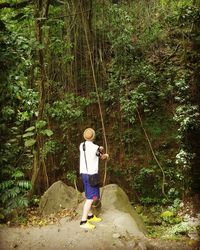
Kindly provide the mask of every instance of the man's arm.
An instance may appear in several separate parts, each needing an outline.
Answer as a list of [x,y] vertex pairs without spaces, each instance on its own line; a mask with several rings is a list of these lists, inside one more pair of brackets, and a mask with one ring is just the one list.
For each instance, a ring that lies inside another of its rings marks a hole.
[[110,158],[108,157],[110,156],[106,153],[101,155],[100,154],[100,158],[103,160]]
[[97,154],[96,155],[100,157],[100,159],[104,160],[109,158],[109,155],[106,153],[104,153],[104,148],[101,146],[100,146],[97,151]]

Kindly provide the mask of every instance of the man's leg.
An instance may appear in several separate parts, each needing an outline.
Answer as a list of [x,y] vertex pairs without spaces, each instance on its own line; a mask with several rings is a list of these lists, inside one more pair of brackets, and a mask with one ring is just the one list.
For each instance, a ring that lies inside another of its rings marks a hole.
[[81,221],[87,221],[88,215],[92,215],[91,208],[93,201],[92,199],[86,199],[85,203],[83,207],[83,213]]
[[91,210],[91,206],[93,201],[92,199],[86,199],[85,203],[83,207],[83,213],[82,218],[80,223],[80,227],[86,229],[94,229],[95,227],[95,225],[90,224],[87,219],[88,219],[88,214],[89,214]]
[[89,221],[93,222],[97,222],[102,220],[98,218],[95,217],[97,216],[93,216],[92,209],[91,210],[92,206],[93,200],[98,199],[100,196],[99,187],[91,187],[88,181],[88,176],[83,174],[82,177],[83,181],[86,200],[83,207],[83,211],[82,218],[80,223],[80,227],[83,228],[87,229],[91,229],[95,228],[95,225],[90,224]]
[[[87,199],[84,205],[83,212],[83,214],[82,221],[95,222],[101,222],[102,220],[103,219],[96,217],[94,214],[93,216],[92,205],[93,201],[95,201],[100,198],[100,190],[98,186],[94,187],[91,187],[89,184],[87,191],[87,196],[86,194]],[[92,196],[92,200],[91,198]]]

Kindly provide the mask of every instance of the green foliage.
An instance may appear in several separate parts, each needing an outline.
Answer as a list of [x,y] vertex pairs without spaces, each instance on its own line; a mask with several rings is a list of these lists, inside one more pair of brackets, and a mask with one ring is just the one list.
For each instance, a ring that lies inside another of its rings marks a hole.
[[29,147],[33,146],[36,142],[36,140],[34,139],[29,139],[25,141],[25,147]]
[[38,207],[39,206],[40,198],[39,196],[35,195],[33,195],[31,199],[29,201],[29,205],[32,207]]
[[70,172],[69,170],[66,174],[66,179],[72,183],[74,183],[75,180],[76,182],[77,178],[76,171],[72,170]]
[[[0,50],[1,58],[3,61],[3,66],[0,71],[0,77],[1,81],[0,88],[1,93],[0,102],[1,109],[0,114],[0,134],[1,132],[0,163],[1,167],[0,172],[0,197],[2,219],[7,219],[9,215],[14,214],[20,210],[20,209],[28,206],[28,201],[27,194],[31,186],[30,182],[27,177],[26,173],[30,169],[31,163],[30,153],[24,149],[23,139],[28,139],[31,135],[27,133],[23,138],[24,128],[27,122],[29,122],[36,117],[37,113],[38,97],[38,93],[28,85],[30,71],[33,64],[32,58],[33,46],[35,39],[32,37],[30,32],[28,33],[18,29],[18,26],[12,21],[8,24],[6,23],[5,29],[0,31]],[[2,10],[5,14],[1,20],[6,21],[12,12]]]
[[200,15],[199,8],[195,6],[187,5],[189,6],[185,5],[187,6],[182,6],[179,10],[177,14],[178,16],[179,21],[182,26],[191,25],[191,23],[195,23],[200,21]]
[[46,141],[42,150],[43,155],[45,158],[48,154],[52,153],[55,153],[59,148],[58,142],[54,141],[56,140],[50,139],[52,140],[48,140]]
[[170,224],[176,224],[181,222],[183,220],[179,217],[175,216],[175,215],[172,211],[166,210],[168,211],[164,211],[160,216],[162,218],[163,222],[163,223]]
[[162,238],[171,238],[181,236],[189,236],[191,234],[195,234],[197,238],[198,236],[198,230],[196,226],[190,224],[190,223],[184,221],[180,221],[175,224],[176,225],[170,225],[172,226],[163,232]]
[[32,126],[28,128],[25,130],[25,134],[22,135],[23,139],[24,139],[24,143],[25,147],[31,147],[36,144],[36,139],[35,139],[37,135],[41,135],[45,136],[50,137],[53,135],[53,131],[51,129],[47,129],[46,126],[47,126],[47,122],[43,120],[38,120],[35,122],[35,126]]
[[164,211],[161,215],[162,218],[169,218],[173,216],[174,216],[173,212],[169,211]]
[[182,143],[178,152],[177,153],[175,162],[181,171],[182,179],[187,178],[185,182],[186,187],[183,187],[185,193],[188,193],[190,189],[189,186],[191,186],[191,178],[188,178],[191,168],[192,163],[196,156],[193,150],[189,145],[189,143],[184,143],[186,142],[189,131],[196,130],[200,129],[199,116],[200,118],[199,110],[199,106],[191,104],[190,96],[190,92],[187,75],[186,74],[180,79],[175,82],[176,94],[175,98],[178,103],[174,117],[174,119],[179,125],[178,131],[179,133],[177,137]]
[[194,157],[194,154],[188,153],[190,152],[184,151],[182,148],[176,156],[176,164],[182,167],[182,169],[185,169],[186,171],[190,169],[190,165],[191,161]]
[[[19,211],[23,208],[28,206],[29,203],[27,195],[28,190],[30,190],[31,186],[31,185],[30,181],[24,179],[24,174],[20,169],[10,168],[9,173],[10,171],[10,180],[5,180],[0,183],[0,199],[2,211],[2,215],[3,215],[2,219],[7,218],[11,215],[13,211]],[[9,175],[6,172],[2,177],[6,178],[5,177]]]
[[185,105],[181,105],[177,107],[176,112],[174,118],[180,125],[179,132],[180,130],[180,137],[182,137],[189,128],[191,129],[194,127],[198,127],[199,125],[199,119],[200,115],[198,110],[198,106],[189,104]]
[[84,109],[86,107],[90,104],[90,101],[88,99],[81,97],[75,96],[75,95],[71,93],[66,93],[63,99],[63,100],[56,101],[51,104],[52,105],[47,105],[47,112],[51,118],[59,122],[60,121],[62,121],[64,124],[69,123],[70,120],[71,124],[74,120],[74,122],[79,119],[82,118]]
[[[181,196],[182,193],[188,193],[189,186],[191,181],[189,172],[194,161],[195,157],[194,151],[188,142],[188,136],[194,131],[199,130],[199,103],[195,104],[191,97],[191,88],[193,76],[192,71],[185,67],[184,63],[193,64],[195,69],[198,56],[198,52],[191,49],[191,43],[198,32],[197,28],[191,29],[190,23],[195,27],[199,24],[199,9],[192,2],[186,1],[180,1],[166,5],[166,1],[162,1],[161,6],[155,2],[150,6],[141,3],[139,7],[135,4],[132,5],[139,10],[134,14],[123,5],[113,7],[110,12],[111,18],[111,29],[108,35],[112,44],[113,54],[112,62],[110,65],[109,89],[105,95],[105,100],[109,103],[108,111],[113,112],[113,105],[120,105],[119,109],[125,126],[129,123],[128,128],[129,132],[124,137],[122,146],[129,147],[128,152],[130,156],[126,155],[126,159],[129,166],[126,168],[132,168],[132,162],[131,157],[139,158],[139,166],[135,165],[134,178],[129,177],[129,185],[137,190],[141,197],[142,202],[146,204],[156,202],[162,202],[159,192],[159,188],[161,184],[161,177],[153,161],[148,159],[148,167],[143,168],[140,157],[144,158],[144,142],[141,142],[141,134],[137,139],[135,131],[138,123],[136,108],[140,111],[144,127],[159,158],[163,166],[166,177],[165,189],[167,190],[168,196],[171,200]],[[141,12],[147,13],[146,17],[142,18],[140,23],[136,21],[137,17],[141,15]],[[119,17],[118,21],[115,20],[116,12]],[[177,44],[184,50],[178,50]],[[169,148],[171,147],[178,148],[177,151]],[[153,190],[151,195],[148,190]],[[148,152],[147,146],[145,146],[146,151]],[[118,27],[114,26],[118,22]],[[120,36],[118,31],[120,28]],[[173,116],[169,113],[172,112]]]
[[[97,83],[101,98],[110,152],[113,160],[109,172],[122,187],[126,187],[131,194],[137,192],[140,202],[146,205],[167,203],[161,192],[162,178],[160,170],[154,160],[136,111],[139,110],[144,128],[148,135],[154,151],[164,170],[166,193],[171,202],[188,192],[191,183],[190,172],[198,154],[193,147],[194,140],[191,135],[199,129],[199,102],[194,94],[198,87],[199,48],[199,32],[198,28],[200,16],[199,8],[191,1],[163,1],[134,1],[123,1],[118,4],[96,2],[92,6],[91,15],[87,16],[87,30],[91,32],[89,38]],[[82,131],[87,126],[93,126],[97,132],[97,144],[101,133],[96,93],[94,92],[92,75],[81,17],[75,14],[80,12],[79,5],[69,3],[66,9],[73,13],[67,17],[62,4],[50,4],[48,19],[42,20],[42,42],[36,41],[37,36],[34,21],[34,4],[22,9],[24,15],[22,19],[16,19],[19,10],[3,9],[1,17],[6,26],[0,31],[0,62],[2,66],[0,70],[1,83],[0,112],[0,132],[2,136],[0,164],[1,189],[3,209],[14,207],[8,199],[26,204],[26,193],[30,187],[27,178],[30,174],[36,149],[39,149],[47,167],[47,173],[52,181],[63,177],[72,182],[77,179],[73,169],[77,170],[78,154],[78,145],[82,138]],[[41,97],[44,102],[43,116],[39,121],[38,116]],[[162,220],[171,223],[175,216],[164,216]],[[41,80],[44,80],[43,96],[40,88]],[[39,66],[43,60],[44,72]],[[42,58],[37,57],[41,51]]]

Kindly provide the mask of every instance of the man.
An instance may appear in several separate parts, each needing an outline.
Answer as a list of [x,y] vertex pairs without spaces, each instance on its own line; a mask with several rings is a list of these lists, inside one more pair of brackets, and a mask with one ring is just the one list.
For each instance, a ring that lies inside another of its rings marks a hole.
[[91,207],[94,200],[96,200],[100,199],[100,190],[99,185],[95,186],[91,186],[89,182],[88,175],[98,174],[99,160],[99,158],[103,160],[108,158],[108,154],[104,154],[103,151],[103,147],[99,147],[99,146],[93,143],[93,141],[95,137],[95,132],[92,128],[88,128],[84,131],[83,136],[85,140],[86,141],[81,143],[79,148],[80,152],[80,173],[82,176],[82,181],[83,181],[86,200],[84,205],[83,210],[82,218],[80,223],[80,227],[86,229],[94,229],[96,225],[94,225],[89,222],[99,222],[102,220],[101,219],[92,214]]

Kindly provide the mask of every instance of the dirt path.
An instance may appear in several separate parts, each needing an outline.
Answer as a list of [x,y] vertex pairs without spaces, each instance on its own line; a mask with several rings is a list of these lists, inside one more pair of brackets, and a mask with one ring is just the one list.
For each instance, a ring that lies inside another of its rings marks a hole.
[[61,225],[53,225],[45,226],[40,228],[34,227],[22,229],[20,228],[1,228],[1,250],[6,250],[15,248],[20,250],[35,249],[33,250],[40,249],[97,249],[112,249],[112,246],[118,245],[120,250],[123,247],[118,239],[113,239],[112,232],[109,226],[102,222],[95,230],[91,231],[86,231],[79,228],[79,221],[72,221],[70,222],[64,223]]
[[[56,249],[61,250],[110,250],[118,249],[123,250],[146,250],[150,249],[161,250],[200,250],[195,244],[187,242],[179,242],[148,239],[145,237],[146,229],[144,225],[130,203],[126,194],[115,184],[106,185],[102,202],[103,205],[99,211],[103,221],[97,224],[95,229],[91,231],[84,230],[79,227],[79,222],[81,217],[84,200],[76,206],[76,216],[73,220],[69,217],[65,217],[55,224],[38,227],[31,226],[29,227],[9,227],[5,225],[0,225],[0,250],[8,250],[12,249],[23,250],[52,250]],[[55,201],[59,204],[62,204],[62,198],[61,201]],[[64,192],[64,198],[67,196]]]
[[[139,243],[141,246],[144,245],[143,240],[133,239],[126,230],[123,224],[120,229],[110,218],[109,213],[105,213],[102,217],[103,221],[97,224],[95,229],[91,231],[84,230],[79,227],[79,220],[77,219],[70,221],[66,218],[60,220],[58,224],[44,226],[42,227],[32,227],[26,228],[16,227],[18,228],[3,226],[0,227],[0,234],[1,250],[7,250],[15,248],[22,250],[32,249],[36,250],[43,249],[70,249],[68,250],[87,249],[131,249]],[[111,211],[113,216],[119,217],[118,212]]]
[[71,250],[79,250],[93,249],[97,250],[128,249],[143,250],[147,249],[164,250],[185,250],[200,249],[194,245],[188,245],[183,242],[166,241],[156,240],[149,240],[139,237],[132,236],[126,231],[126,225],[122,225],[124,230],[120,229],[105,216],[102,216],[104,220],[100,223],[98,223],[96,229],[92,231],[87,231],[80,228],[78,219],[70,221],[66,218],[62,219],[59,224],[49,225],[41,227],[32,227],[26,228],[16,227],[16,228],[3,225],[0,226],[0,250],[7,250],[11,249],[28,250],[28,249],[35,250],[47,250],[56,249],[60,250],[64,249]]

